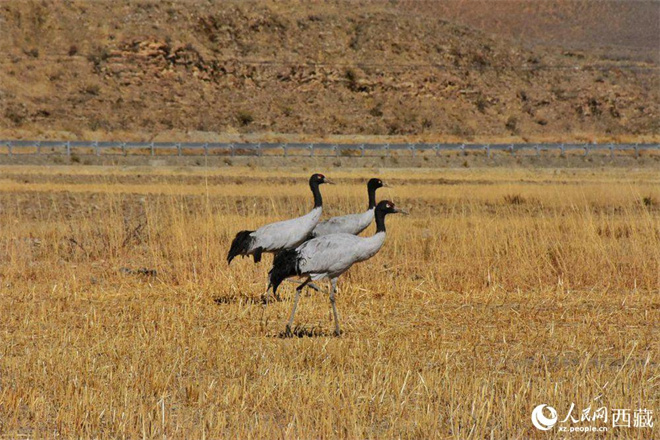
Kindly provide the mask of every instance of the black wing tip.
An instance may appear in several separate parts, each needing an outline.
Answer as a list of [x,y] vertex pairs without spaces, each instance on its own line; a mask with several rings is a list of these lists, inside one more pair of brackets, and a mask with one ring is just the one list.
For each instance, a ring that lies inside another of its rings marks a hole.
[[236,256],[241,255],[246,255],[251,246],[254,239],[251,235],[254,231],[243,230],[237,233],[231,245],[227,258],[228,266]]
[[269,281],[273,288],[273,292],[276,293],[279,286],[285,279],[292,276],[299,275],[298,264],[298,254],[296,249],[286,249],[278,253],[274,259],[272,268],[269,273]]

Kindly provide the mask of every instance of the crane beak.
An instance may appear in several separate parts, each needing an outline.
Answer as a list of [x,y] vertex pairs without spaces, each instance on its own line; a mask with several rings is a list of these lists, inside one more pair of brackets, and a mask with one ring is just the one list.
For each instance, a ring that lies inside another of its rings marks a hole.
[[324,178],[323,184],[324,183],[329,184],[333,184],[333,185],[336,183],[331,180],[327,178]]
[[409,211],[405,209],[401,208],[394,208],[394,212],[396,213],[400,213],[405,215],[409,215]]

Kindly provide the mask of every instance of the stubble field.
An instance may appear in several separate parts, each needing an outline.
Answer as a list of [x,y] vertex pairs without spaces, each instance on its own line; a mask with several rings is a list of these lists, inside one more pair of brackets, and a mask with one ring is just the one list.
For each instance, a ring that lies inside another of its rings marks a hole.
[[[574,402],[576,411],[606,407],[659,410],[660,258],[660,175],[654,170],[615,169],[599,170],[464,169],[458,170],[193,168],[31,167],[0,167],[0,438],[318,438],[566,438],[559,430],[537,431],[529,420],[533,407],[544,403],[555,407],[562,420]],[[366,209],[366,179],[379,176],[394,187],[378,191],[378,199],[387,198],[412,211],[409,217],[389,216],[386,246],[372,259],[354,267],[340,279],[337,306],[345,335],[333,338],[332,314],[327,295],[311,291],[302,296],[296,317],[296,338],[281,338],[291,305],[293,284],[283,285],[283,300],[264,308],[260,302],[271,257],[256,265],[244,258],[225,264],[227,248],[236,231],[305,213],[312,205],[307,178],[319,170],[339,184],[322,187],[326,216]],[[659,428],[613,428],[610,418],[608,433],[581,433],[579,438],[657,438]]]

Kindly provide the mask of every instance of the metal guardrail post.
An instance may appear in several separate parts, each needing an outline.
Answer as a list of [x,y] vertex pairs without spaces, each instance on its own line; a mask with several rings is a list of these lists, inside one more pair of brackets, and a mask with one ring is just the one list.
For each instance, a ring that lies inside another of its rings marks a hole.
[[181,143],[177,143],[176,145],[177,149],[177,154],[180,158],[182,156],[182,152]]
[[127,156],[126,145],[126,143],[124,142],[121,143],[121,148],[122,154],[123,156]]
[[511,155],[514,156],[515,156],[515,150],[513,145],[511,145],[513,144],[509,145],[508,149]]
[[314,144],[309,144],[308,149],[309,147],[310,155],[309,157],[314,157]]
[[433,149],[435,153],[436,157],[440,156],[439,155],[440,150],[440,146],[438,144],[434,144]]
[[154,142],[150,142],[150,155],[153,157],[155,154],[155,149]]
[[537,157],[540,157],[540,147],[537,143],[535,146],[536,154]]
[[335,156],[335,157],[339,157],[339,150],[338,145],[334,144],[336,145],[333,145],[333,149]]
[[560,157],[564,158],[566,157],[565,150],[565,146],[566,145],[562,144],[560,146]]
[[409,148],[411,150],[411,154],[414,159],[416,156],[416,144],[411,144]]
[[39,141],[36,142],[37,150],[37,155],[40,156],[41,154],[41,142]]
[[261,157],[262,156],[261,143],[258,143],[256,146],[257,153],[257,157]]
[[67,141],[66,144],[66,153],[67,157],[70,157],[71,153],[71,148],[70,141]]
[[584,150],[585,150],[584,155],[585,157],[588,156],[589,150],[589,146],[587,145],[585,145]]
[[491,159],[491,150],[490,145],[486,145],[485,148],[487,156],[487,158]]
[[634,151],[635,149],[635,158],[638,159],[639,159],[639,148],[638,144],[635,144]]
[[464,156],[466,155],[465,144],[461,144],[460,148],[461,150],[462,155]]
[[364,157],[365,153],[365,148],[364,144],[362,144],[360,145],[361,157]]
[[283,155],[285,158],[288,157],[288,149],[286,144],[282,144],[283,146]]
[[7,142],[8,152],[8,154],[11,158],[13,154],[12,149],[12,142],[10,141]]
[[233,157],[235,156],[235,147],[234,143],[231,143],[230,146],[230,156]]
[[390,157],[391,155],[390,146],[389,142],[388,144],[385,144],[384,149],[385,149],[387,153],[387,157]]
[[204,156],[207,157],[208,157],[208,143],[204,143],[203,146],[204,152]]

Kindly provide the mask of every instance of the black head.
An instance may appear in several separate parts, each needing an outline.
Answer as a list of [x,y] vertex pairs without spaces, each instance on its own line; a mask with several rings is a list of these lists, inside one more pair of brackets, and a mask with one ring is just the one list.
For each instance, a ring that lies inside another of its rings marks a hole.
[[310,185],[317,185],[326,183],[330,184],[334,183],[331,181],[322,174],[318,173],[311,175],[310,180],[310,182],[309,180]]
[[378,178],[373,178],[369,180],[367,185],[369,189],[374,189],[374,190],[382,187],[385,186],[382,180]]
[[376,213],[380,213],[383,215],[397,213],[409,214],[406,210],[397,208],[393,202],[386,200],[382,200],[384,201],[379,202],[376,208]]

